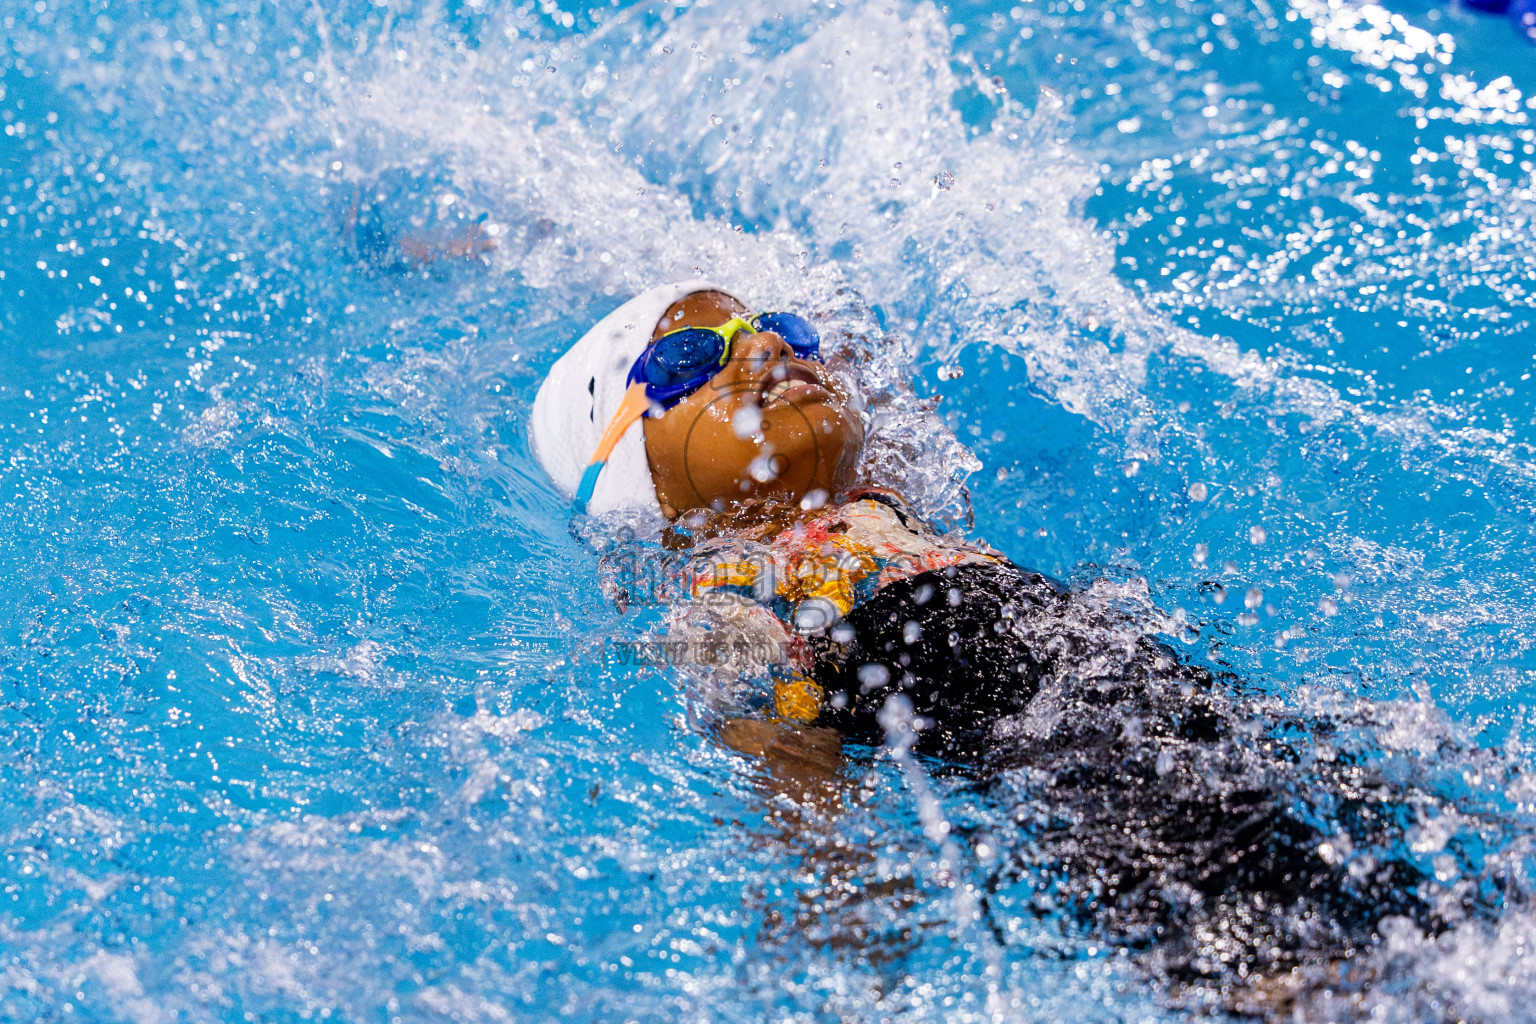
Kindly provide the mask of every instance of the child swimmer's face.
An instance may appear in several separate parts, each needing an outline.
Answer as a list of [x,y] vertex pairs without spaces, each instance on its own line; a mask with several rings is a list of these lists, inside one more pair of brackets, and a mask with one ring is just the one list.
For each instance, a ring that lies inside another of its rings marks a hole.
[[[775,333],[736,333],[728,362],[710,381],[663,414],[643,420],[647,454],[660,504],[669,518],[695,507],[722,507],[724,503],[750,498],[776,497],[797,502],[819,490],[824,500],[851,485],[864,439],[861,420],[844,385],[820,363],[797,358],[788,344]],[[693,293],[669,307],[653,331],[653,338],[686,327],[719,327],[748,310],[724,292]]]

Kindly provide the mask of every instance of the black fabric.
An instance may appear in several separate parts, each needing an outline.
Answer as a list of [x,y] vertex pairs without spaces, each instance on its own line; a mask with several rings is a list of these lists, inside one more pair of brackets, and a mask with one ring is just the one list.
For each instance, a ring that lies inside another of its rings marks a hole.
[[905,693],[926,723],[916,750],[963,761],[982,757],[989,728],[1000,716],[1022,710],[1037,692],[1048,661],[1012,628],[1017,621],[1060,606],[1068,599],[1062,588],[1044,576],[1001,562],[958,566],[923,573],[888,585],[855,609],[826,637],[813,642],[816,682],[826,690],[830,703],[819,720],[858,742],[881,744],[885,736],[877,718],[889,695]]
[[[992,888],[1025,885],[1041,913],[1076,916],[1112,942],[1155,948],[1158,970],[1183,982],[1230,978],[1232,970],[1279,977],[1302,963],[1337,963],[1370,941],[1382,916],[1403,915],[1431,933],[1444,927],[1420,892],[1426,877],[1403,853],[1404,810],[1386,788],[1365,785],[1359,760],[1313,761],[1284,737],[1329,731],[1327,723],[1265,722],[1228,685],[1139,630],[1137,609],[1118,610],[1101,595],[1069,594],[1047,577],[1001,562],[930,571],[889,585],[851,612],[830,636],[813,642],[815,680],[827,691],[829,705],[818,720],[853,740],[878,746],[886,738],[877,716],[890,695],[904,693],[926,723],[914,749],[946,760],[1011,803],[1024,841],[998,869]],[[1371,868],[1330,861],[1319,852],[1342,835]]]

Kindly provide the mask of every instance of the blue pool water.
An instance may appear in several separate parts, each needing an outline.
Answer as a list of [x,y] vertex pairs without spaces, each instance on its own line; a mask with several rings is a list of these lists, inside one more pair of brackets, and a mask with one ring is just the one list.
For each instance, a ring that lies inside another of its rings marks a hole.
[[[868,927],[786,925],[821,907],[815,864],[773,825],[753,768],[699,727],[698,695],[676,674],[606,656],[657,626],[656,608],[619,613],[602,595],[594,530],[576,531],[528,451],[526,419],[541,373],[584,326],[642,286],[707,270],[840,322],[842,343],[883,354],[878,373],[910,381],[973,456],[915,420],[906,484],[935,517],[957,521],[967,472],[974,533],[1031,566],[1141,606],[1195,660],[1231,669],[1270,707],[1359,719],[1405,797],[1404,843],[1448,903],[1504,882],[1508,903],[1433,936],[1402,923],[1364,954],[1368,975],[1295,1019],[1534,1019],[1536,917],[1519,899],[1533,866],[1536,687],[1536,332],[1533,327],[1536,63],[1505,21],[1422,0],[1160,0],[984,2],[299,3],[7,1],[0,61],[0,766],[0,1018],[19,1021],[1156,1021],[1185,1019],[1194,1004],[1150,978],[1142,955],[1000,899],[983,927],[966,908],[991,871],[984,851],[943,838],[945,823],[985,825],[1006,849],[1006,819],[969,789],[878,754],[854,763],[862,800],[832,826],[874,879],[902,879],[920,898],[885,903]],[[389,232],[445,240],[478,221],[496,246],[482,258],[400,268],[359,253],[358,210]]]

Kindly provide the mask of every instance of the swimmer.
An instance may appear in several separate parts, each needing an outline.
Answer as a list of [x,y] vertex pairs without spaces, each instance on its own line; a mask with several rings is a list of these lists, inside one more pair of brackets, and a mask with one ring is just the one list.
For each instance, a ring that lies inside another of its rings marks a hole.
[[[666,542],[689,553],[671,625],[683,635],[730,635],[777,655],[755,677],[764,687],[720,723],[724,742],[798,778],[809,800],[833,788],[842,743],[881,745],[894,721],[918,727],[914,746],[937,770],[964,773],[1017,800],[1013,817],[1026,842],[994,873],[993,889],[1026,884],[1036,908],[1076,919],[1124,947],[1146,950],[1155,970],[1175,986],[1218,987],[1226,1006],[1279,1014],[1313,970],[1317,986],[1336,984],[1342,963],[1373,942],[1382,919],[1405,916],[1427,931],[1445,927],[1419,892],[1423,874],[1402,858],[1392,794],[1358,764],[1321,765],[1245,708],[1239,686],[1181,658],[1124,611],[1021,567],[984,543],[929,527],[894,490],[856,484],[866,434],[856,379],[828,362],[810,318],[771,305],[751,307],[717,284],[666,285],[638,295],[601,321],[556,362],[536,397],[532,417],[533,451],[561,493],[581,512],[642,511],[667,520]],[[1373,851],[1348,862],[1332,850]],[[1324,807],[1334,833],[1317,824]]]
[[[772,709],[781,720],[833,727],[845,738],[878,745],[885,733],[878,718],[889,697],[900,693],[923,724],[916,750],[951,760],[978,764],[986,757],[994,725],[1031,705],[1043,678],[1074,651],[1058,620],[1071,601],[1058,583],[1018,567],[983,543],[938,535],[890,489],[853,487],[864,439],[858,399],[849,381],[823,363],[819,335],[807,319],[789,312],[754,313],[726,291],[684,284],[649,291],[612,313],[555,365],[535,401],[534,448],[556,483],[581,508],[598,512],[627,507],[654,510],[674,523],[673,533],[701,547],[692,567],[691,598],[731,600],[748,608],[752,635],[787,653]],[[1120,661],[1117,669],[1209,682],[1152,640],[1142,639]]]

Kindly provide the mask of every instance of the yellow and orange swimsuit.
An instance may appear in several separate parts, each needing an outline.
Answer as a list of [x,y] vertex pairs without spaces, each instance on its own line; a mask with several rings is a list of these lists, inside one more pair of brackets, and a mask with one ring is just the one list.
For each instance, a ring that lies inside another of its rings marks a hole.
[[933,532],[888,491],[865,491],[846,503],[804,516],[767,516],[746,524],[712,523],[709,540],[698,545],[689,564],[689,593],[698,602],[736,605],[732,626],[776,641],[784,656],[774,671],[774,710],[782,718],[801,722],[815,720],[821,710],[825,694],[811,678],[813,655],[808,639],[835,633],[837,623],[887,585],[927,572],[970,564],[992,564],[1005,561],[996,551],[972,541],[953,541]]

